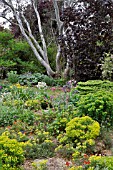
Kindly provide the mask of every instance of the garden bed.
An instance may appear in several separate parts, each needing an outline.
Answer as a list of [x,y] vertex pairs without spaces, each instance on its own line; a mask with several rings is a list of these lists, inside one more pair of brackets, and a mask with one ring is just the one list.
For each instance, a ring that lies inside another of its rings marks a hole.
[[[98,165],[102,170],[103,166],[112,168],[113,156],[112,152],[113,144],[113,126],[112,122],[113,102],[113,87],[112,82],[108,82],[104,85],[106,82],[94,82],[95,86],[90,82],[84,83],[87,90],[90,83],[90,93],[85,89],[83,93],[82,83],[78,83],[77,87],[73,87],[69,90],[66,86],[65,87],[45,87],[40,89],[35,86],[27,87],[29,86],[23,86],[19,84],[9,84],[4,81],[0,83],[1,88],[0,115],[0,141],[1,155],[0,166],[5,169],[9,168],[9,170],[17,169],[32,170],[76,170],[83,169],[88,170],[92,168],[95,170]],[[105,166],[104,163],[104,158],[106,161]]]

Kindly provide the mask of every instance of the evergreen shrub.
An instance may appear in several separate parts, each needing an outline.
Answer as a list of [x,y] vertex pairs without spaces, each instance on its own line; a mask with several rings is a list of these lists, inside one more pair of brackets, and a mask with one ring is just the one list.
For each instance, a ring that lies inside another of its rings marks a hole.
[[113,93],[109,92],[111,91],[106,91],[103,90],[99,91],[98,91],[94,93],[91,93],[84,95],[83,94],[77,104],[78,116],[82,116],[87,115],[91,117],[95,120],[99,122],[100,124],[105,126],[106,127],[112,126],[113,124]]
[[91,93],[95,92],[94,93],[99,90],[102,90],[113,91],[113,82],[112,82],[108,80],[103,80],[105,81],[99,80],[89,80],[85,82],[78,82],[77,85],[76,89],[81,93],[79,94],[84,94]]

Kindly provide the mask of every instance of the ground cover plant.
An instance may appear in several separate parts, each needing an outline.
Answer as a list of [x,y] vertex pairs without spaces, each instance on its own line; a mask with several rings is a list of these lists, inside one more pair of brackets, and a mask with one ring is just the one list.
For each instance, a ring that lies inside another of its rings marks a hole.
[[[61,170],[96,170],[105,168],[111,170],[112,166],[113,134],[112,114],[113,106],[112,102],[113,100],[113,83],[109,81],[93,80],[85,82],[78,82],[76,86],[70,85],[71,80],[63,86],[48,86],[39,88],[37,84],[28,86],[28,84],[22,85],[20,83],[12,84],[11,82],[4,80],[6,81],[0,81],[0,157],[1,155],[0,164],[0,169],[19,170],[39,170],[49,170],[53,165]],[[30,166],[26,165],[26,162],[30,162]],[[62,83],[62,80],[58,81]]]

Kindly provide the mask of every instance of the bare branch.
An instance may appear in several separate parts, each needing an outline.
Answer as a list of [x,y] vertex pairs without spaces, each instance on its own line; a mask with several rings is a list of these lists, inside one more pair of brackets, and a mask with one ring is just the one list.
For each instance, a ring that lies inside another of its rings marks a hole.
[[61,28],[63,24],[63,22],[61,22],[60,18],[58,5],[56,0],[53,0],[54,9],[55,11],[56,21],[58,26],[59,34],[61,33]]
[[21,15],[24,20],[24,21],[26,24],[28,31],[28,33],[31,38],[35,44],[35,45],[41,54],[43,57],[44,55],[44,53],[41,47],[36,40],[33,35],[31,30],[30,25],[27,20],[23,14],[22,12]]
[[14,22],[10,19],[2,15],[0,17],[1,17],[8,21],[8,22],[17,26],[18,26],[20,25]]
[[40,16],[38,11],[37,8],[35,1],[36,0],[32,0],[33,7],[36,14],[36,15],[38,22],[38,26],[41,39],[43,47],[44,53],[45,53],[44,58],[47,63],[49,63],[47,55],[47,51],[46,44],[43,33],[42,29]]
[[1,0],[2,3],[7,6],[10,7],[11,10],[12,8],[12,12],[14,10],[13,6],[11,0],[8,1],[11,2],[11,3],[9,3],[5,0]]

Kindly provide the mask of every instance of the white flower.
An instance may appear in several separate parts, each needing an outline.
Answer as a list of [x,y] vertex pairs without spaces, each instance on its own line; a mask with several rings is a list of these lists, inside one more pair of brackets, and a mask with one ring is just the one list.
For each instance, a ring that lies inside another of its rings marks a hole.
[[41,88],[47,87],[46,83],[44,82],[38,82],[38,85],[35,86],[40,89]]

